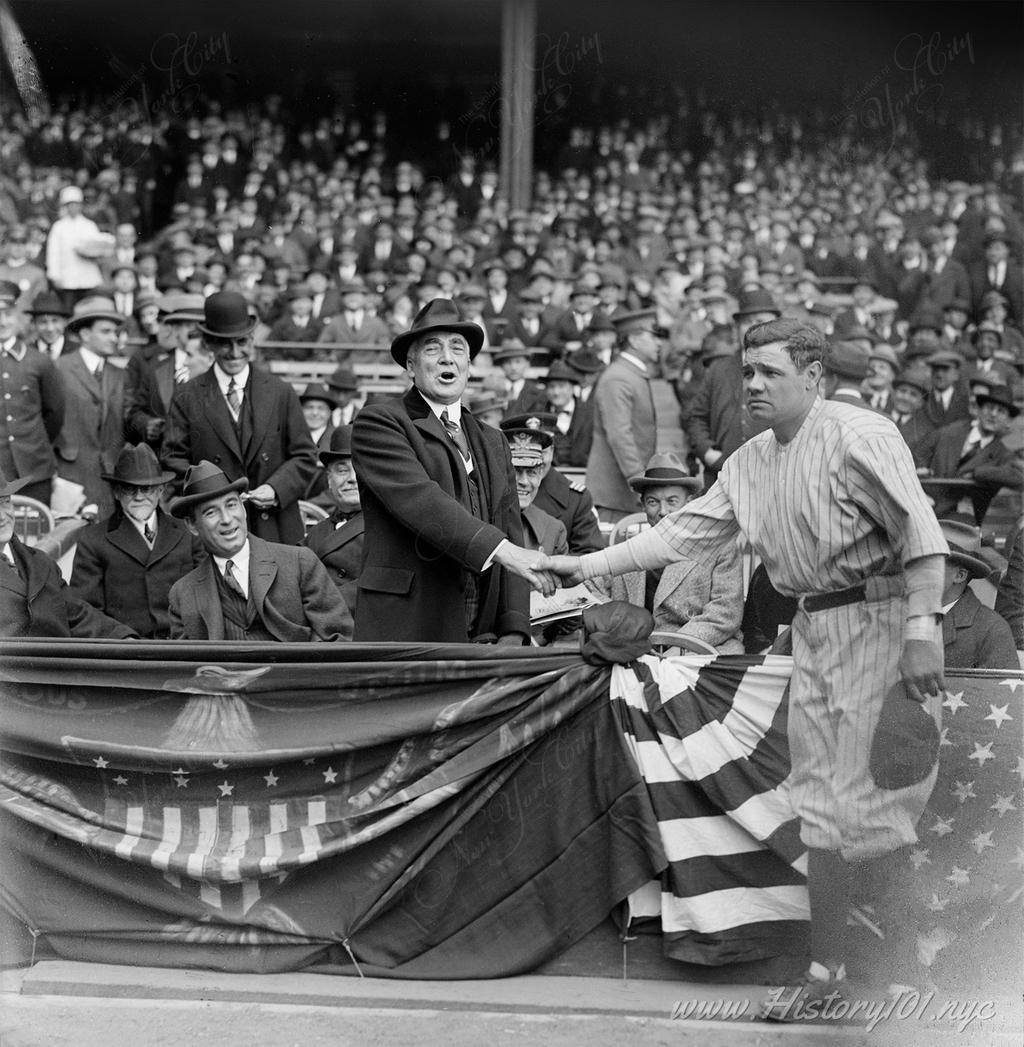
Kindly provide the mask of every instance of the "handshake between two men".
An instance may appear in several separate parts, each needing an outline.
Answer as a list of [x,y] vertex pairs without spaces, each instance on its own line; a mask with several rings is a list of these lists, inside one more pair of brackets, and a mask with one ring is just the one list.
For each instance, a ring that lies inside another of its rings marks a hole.
[[559,587],[579,584],[583,579],[579,557],[567,555],[549,556],[541,551],[526,549],[507,541],[499,546],[495,553],[494,562],[526,579],[532,588],[547,596],[552,595]]

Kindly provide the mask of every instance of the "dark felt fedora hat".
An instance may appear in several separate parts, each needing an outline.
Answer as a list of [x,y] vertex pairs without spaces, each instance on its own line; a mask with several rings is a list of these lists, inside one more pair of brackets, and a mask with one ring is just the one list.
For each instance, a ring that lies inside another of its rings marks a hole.
[[192,507],[231,492],[240,492],[248,489],[249,483],[248,478],[242,477],[234,481],[229,481],[222,470],[206,459],[197,464],[190,466],[185,474],[180,496],[171,500],[169,504],[169,511],[174,517],[182,518],[188,515]]
[[550,366],[547,372],[540,380],[545,383],[553,381],[566,381],[575,384],[579,382],[581,374],[566,362],[562,360],[555,360]]
[[201,334],[217,338],[241,338],[251,333],[256,327],[256,318],[250,315],[248,302],[240,293],[232,291],[221,291],[210,295],[204,302],[204,321],[197,326]]
[[936,722],[921,703],[907,696],[904,683],[901,679],[889,690],[884,699],[881,714],[873,736],[869,759],[869,767],[875,783],[882,789],[893,790],[905,788],[917,784],[927,777],[939,758],[940,735]]
[[298,399],[303,403],[310,400],[319,400],[325,402],[334,408],[338,406],[337,392],[329,385],[325,383],[308,383],[299,394]]
[[70,317],[70,312],[64,305],[60,297],[53,291],[43,291],[35,297],[26,313],[31,316],[50,315],[64,317]]
[[341,365],[327,377],[326,382],[332,389],[347,392],[355,392],[359,390],[359,384],[358,379],[354,371],[349,366]]
[[1001,384],[991,386],[988,394],[976,395],[975,400],[979,407],[989,403],[1001,406],[1007,409],[1011,418],[1016,418],[1019,414],[1019,408],[1015,405],[1009,388]]
[[331,437],[329,449],[319,452],[319,461],[325,466],[335,461],[352,457],[352,432],[353,426],[350,424],[341,426],[334,430]]
[[762,289],[754,289],[741,293],[736,310],[733,315],[736,318],[746,315],[764,312],[771,312],[778,316],[782,315],[770,291]]
[[0,280],[0,301],[8,306],[14,304],[20,296],[21,290],[18,284],[8,280]]
[[422,307],[415,317],[409,330],[397,336],[392,342],[390,351],[393,358],[400,366],[405,367],[409,349],[415,340],[424,335],[434,331],[447,331],[461,334],[468,341],[470,359],[474,358],[482,347],[484,335],[483,329],[475,323],[464,320],[456,303],[448,299],[435,298]]
[[968,570],[972,578],[987,578],[991,572],[991,566],[982,556],[982,547],[980,530],[971,524],[946,518],[939,520],[940,528],[950,550],[947,560],[950,564],[963,567]]
[[828,346],[823,363],[826,370],[837,376],[859,381],[867,377],[870,370],[869,362],[870,356],[870,351],[849,341],[839,341]]
[[155,453],[149,445],[143,443],[136,445],[127,445],[120,451],[111,474],[101,474],[101,478],[110,483],[123,485],[148,487],[164,484],[174,479],[175,473],[162,470]]
[[701,480],[690,473],[683,460],[673,453],[658,453],[651,458],[643,474],[629,479],[629,487],[640,493],[652,487],[671,485],[677,485],[692,489],[696,489],[702,486]]

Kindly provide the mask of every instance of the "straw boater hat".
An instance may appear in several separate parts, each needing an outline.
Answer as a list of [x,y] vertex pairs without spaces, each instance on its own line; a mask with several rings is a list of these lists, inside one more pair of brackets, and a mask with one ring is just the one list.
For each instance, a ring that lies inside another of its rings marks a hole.
[[105,296],[93,295],[81,299],[75,304],[72,314],[66,325],[66,332],[74,332],[82,327],[101,320],[109,320],[121,327],[126,321],[126,317],[117,312],[113,300]]
[[702,486],[701,480],[691,475],[682,459],[672,453],[658,453],[651,458],[643,474],[629,480],[629,486],[635,491],[642,493],[649,488],[670,485],[696,489]]
[[102,479],[112,484],[126,486],[150,487],[165,484],[174,479],[175,473],[162,470],[155,453],[148,444],[142,443],[136,446],[126,445],[117,456],[112,474],[101,473]]
[[193,507],[231,492],[240,492],[248,489],[249,483],[248,478],[242,477],[234,481],[229,481],[222,470],[206,459],[195,465],[190,466],[185,474],[180,496],[171,500],[168,507],[171,514],[176,517],[181,518],[187,517]]
[[400,366],[405,367],[409,350],[413,342],[424,335],[436,331],[447,331],[463,335],[468,342],[470,359],[474,358],[480,351],[483,344],[484,330],[474,322],[464,320],[456,303],[448,299],[436,298],[426,304],[416,315],[409,330],[397,336],[392,342],[390,351],[393,358]]

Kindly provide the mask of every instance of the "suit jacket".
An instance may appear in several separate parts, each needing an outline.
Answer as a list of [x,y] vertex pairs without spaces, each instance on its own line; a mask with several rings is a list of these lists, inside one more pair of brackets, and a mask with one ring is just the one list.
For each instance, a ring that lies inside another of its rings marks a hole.
[[[250,533],[249,591],[259,616],[270,633],[280,642],[301,642],[347,640],[352,637],[352,617],[341,595],[328,576],[326,569],[313,552],[306,548],[264,541]],[[225,629],[214,561],[210,558],[172,585],[169,602],[171,638],[225,640]]]
[[[743,580],[741,558],[735,544],[710,565],[684,558],[665,567],[655,592],[652,611],[657,629],[675,631],[701,640],[713,646],[722,654],[738,654],[744,651],[740,629],[744,610]],[[645,606],[646,572],[636,571],[611,578],[607,591],[612,600],[625,600],[639,607]]]
[[936,428],[970,417],[969,400],[969,389],[964,379],[956,384],[948,409],[943,410],[935,398],[934,392],[928,394],[923,405],[920,409],[928,420]]
[[981,315],[981,301],[985,293],[991,290],[997,290],[1009,300],[1008,311],[1010,318],[1019,325],[1024,321],[1024,273],[1014,258],[1007,259],[1004,283],[998,287],[989,282],[989,267],[987,262],[980,262],[969,269],[971,281],[973,309],[976,317]]
[[513,317],[502,332],[502,340],[508,342],[518,342],[528,348],[550,347],[551,337],[551,327],[543,318],[539,319],[536,336],[527,330],[523,324],[519,315]]
[[535,503],[531,503],[527,508],[521,510],[524,536],[524,546],[530,549],[541,550],[549,555],[564,555],[568,553],[568,549],[566,529],[563,523],[543,510],[536,507]]
[[71,592],[62,578],[56,562],[41,550],[27,546],[14,536],[10,545],[21,572],[20,578],[4,563],[0,564],[0,637],[38,637],[131,638],[136,636],[130,628],[100,612]]
[[52,445],[62,428],[65,416],[65,395],[63,382],[52,359],[26,346],[18,340],[25,353],[19,361],[5,354],[0,356],[0,398],[5,409],[0,414],[0,446],[8,449],[14,469],[7,479],[25,478],[35,482],[54,476],[57,464]]
[[302,544],[311,549],[324,564],[333,583],[338,587],[351,613],[356,614],[358,589],[357,585],[362,565],[365,524],[361,511],[338,528],[332,518],[317,523],[308,533]]
[[[128,440],[137,443],[146,441],[146,426],[149,421],[158,418],[166,419],[175,387],[174,376],[175,353],[155,343],[138,349],[129,359],[125,372],[126,431]],[[162,440],[162,436],[150,442],[158,453]]]
[[[554,441],[554,465],[586,468],[593,439],[593,400],[582,401],[576,396],[573,413],[568,431],[564,433],[556,431]],[[547,405],[545,410],[557,413],[551,406]]]
[[84,529],[78,536],[70,585],[72,592],[88,603],[129,627],[141,637],[163,639],[170,636],[169,593],[172,585],[201,562],[206,555],[199,540],[191,535],[184,523],[157,509],[156,539],[152,551],[132,523],[119,512]]
[[637,510],[637,495],[627,484],[629,478],[643,473],[656,448],[657,425],[649,377],[630,361],[620,355],[602,373],[594,389],[594,434],[587,465],[586,484],[597,506],[628,513]]
[[587,490],[578,491],[573,488],[565,476],[556,469],[551,468],[542,481],[534,500],[534,505],[562,522],[566,529],[570,554],[577,556],[604,549],[606,542],[601,532],[592,497]]
[[[290,314],[286,314],[275,321],[271,326],[265,340],[272,341],[312,343],[317,341],[322,332],[323,326],[320,321],[311,317],[303,328],[294,323]],[[296,352],[292,354],[302,359],[301,355]]]
[[[316,471],[302,496],[304,500],[313,501],[329,510],[333,508],[333,503],[330,499],[330,495],[326,493],[326,472],[324,467],[318,464]],[[335,430],[333,423],[329,422],[324,431],[314,445],[318,457],[320,452],[329,450],[332,436]]]
[[971,281],[967,270],[963,264],[950,257],[944,265],[941,273],[937,274],[933,271],[929,271],[925,280],[923,294],[924,302],[942,309],[955,299],[971,300]]
[[356,640],[466,642],[466,572],[476,573],[479,597],[476,633],[481,637],[518,633],[529,636],[527,582],[495,565],[482,572],[484,564],[504,538],[521,545],[522,529],[510,453],[503,434],[462,411],[462,425],[473,459],[475,478],[487,508],[485,521],[471,513],[469,479],[456,446],[419,392],[414,387],[401,397],[364,407],[356,417],[353,432],[353,460],[358,478],[365,523],[365,541],[355,628]]
[[[1018,491],[1024,486],[1024,459],[1005,444],[1001,438],[996,438],[961,462],[961,454],[972,423],[967,419],[940,428],[927,437],[922,445],[920,453],[925,465],[931,470],[932,476],[942,478],[972,478],[976,485],[971,494],[976,520],[981,523],[993,498],[1004,485]],[[947,512],[955,511],[959,497],[956,493],[948,494],[940,492],[934,495],[936,515],[941,516]]]
[[708,450],[716,448],[725,456],[711,471],[714,476],[729,456],[743,443],[746,435],[742,382],[742,365],[738,353],[714,358],[707,365],[704,378],[693,399],[686,427],[692,452],[701,460]]
[[288,384],[263,371],[251,367],[243,404],[241,429],[238,433],[217,382],[215,367],[177,388],[171,404],[162,454],[163,464],[182,478],[188,466],[205,459],[220,467],[231,481],[246,476],[252,488],[268,482],[277,493],[278,507],[262,510],[249,503],[248,519],[251,533],[266,540],[297,544],[305,535],[298,504],[314,476],[317,467],[316,454],[296,393]]
[[922,457],[928,437],[935,432],[937,427],[924,412],[922,408],[912,414],[908,421],[897,423],[897,427],[911,451],[916,465],[920,467],[927,464]]
[[87,503],[96,503],[100,516],[109,516],[115,506],[110,486],[100,478],[101,473],[111,473],[118,454],[125,443],[124,420],[124,371],[109,361],[105,363],[99,380],[92,374],[83,361],[80,349],[57,360],[57,367],[64,382],[66,401],[65,419],[56,446],[59,476],[82,485],[85,490]]
[[[346,318],[344,311],[340,311],[325,325],[318,338],[318,342],[337,342],[345,344],[368,345],[385,345],[390,343],[392,336],[385,322],[378,317],[365,313],[357,330],[350,326]],[[343,361],[343,357],[338,358]]]
[[983,605],[969,587],[942,619],[945,668],[983,668],[1015,670],[1019,668],[1019,661],[1010,626],[999,614]]

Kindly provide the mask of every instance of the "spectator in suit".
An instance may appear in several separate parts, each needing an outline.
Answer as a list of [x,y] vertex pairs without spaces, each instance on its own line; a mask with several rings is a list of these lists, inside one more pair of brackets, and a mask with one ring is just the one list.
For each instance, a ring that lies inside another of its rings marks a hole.
[[918,467],[922,464],[919,455],[926,437],[935,430],[935,425],[924,415],[923,406],[931,390],[931,381],[929,373],[918,368],[908,368],[898,375],[893,384],[893,405],[889,415],[895,423],[908,446]]
[[204,320],[197,329],[216,362],[210,370],[177,389],[172,400],[161,461],[181,479],[191,464],[205,459],[221,467],[233,481],[244,477],[252,487],[246,500],[251,531],[259,538],[293,544],[305,536],[298,503],[316,471],[316,454],[295,392],[287,383],[252,366],[255,353],[253,333],[257,321],[250,315],[245,299],[238,292],[224,291],[210,296],[204,303]]
[[559,356],[583,347],[589,326],[594,317],[598,299],[596,292],[590,285],[582,282],[574,286],[571,293],[569,307],[558,317],[546,336],[543,345],[552,350]]
[[69,309],[64,306],[60,296],[50,291],[43,291],[33,300],[31,306],[24,311],[32,320],[33,336],[29,338],[29,346],[55,362],[65,352],[69,352],[73,346],[65,340],[65,325],[71,314]]
[[[742,565],[738,547],[732,543],[712,564],[684,558],[660,570],[638,571],[599,580],[599,589],[612,600],[625,600],[653,613],[657,629],[681,633],[709,644],[723,654],[740,654],[744,651],[740,630],[744,607]],[[629,484],[639,495],[642,509],[650,526],[683,507],[701,486],[701,481],[689,473],[683,461],[673,453],[654,454],[642,475],[633,478]]]
[[[308,343],[317,342],[322,332],[322,324],[312,316],[313,294],[308,284],[294,285],[285,295],[286,313],[272,324],[266,338],[267,341],[296,342]],[[283,351],[278,350],[283,359],[303,359],[304,355],[301,350]]]
[[554,415],[556,420],[556,431],[554,439],[554,463],[556,467],[567,466],[586,468],[593,436],[593,405],[591,401],[581,401],[575,389],[580,374],[566,361],[556,360],[549,368],[543,380],[547,393],[546,412]]
[[505,262],[499,258],[492,258],[483,264],[481,271],[485,281],[487,298],[482,312],[490,328],[492,343],[500,344],[505,330],[518,316],[519,299],[511,291],[509,285],[509,270]]
[[352,461],[351,435],[353,426],[346,425],[334,430],[331,436],[329,447],[320,451],[319,459],[326,473],[326,495],[330,500],[330,516],[312,527],[302,544],[311,549],[322,561],[353,615],[356,613],[358,582],[362,564],[364,536],[364,522],[361,510],[358,485]]
[[188,343],[195,338],[196,325],[203,319],[203,295],[171,292],[157,299],[158,324],[156,341],[135,351],[129,359],[125,374],[126,430],[128,439],[135,442],[144,441],[158,451],[161,446],[171,400],[175,389],[190,379]]
[[[975,486],[969,495],[977,523],[981,524],[992,500],[1003,486],[1020,491],[1024,486],[1024,459],[1019,452],[1012,451],[1002,439],[1011,419],[1018,416],[1019,411],[1006,387],[996,387],[986,395],[976,397],[978,412],[976,419],[966,418],[941,427],[924,440],[920,450],[920,457],[924,465],[918,469],[919,475],[935,478],[951,478],[972,480]],[[934,496],[936,514],[942,516],[956,510],[959,499],[955,491],[941,491]]]
[[826,399],[845,403],[869,410],[873,410],[867,402],[861,390],[862,385],[869,373],[869,350],[861,345],[845,341],[837,341],[829,344],[823,360],[822,391]]
[[72,593],[61,576],[57,563],[40,549],[26,545],[16,537],[13,496],[26,486],[26,478],[9,481],[0,473],[0,636],[7,638],[22,637],[72,637],[125,639],[134,636],[130,628],[100,612]]
[[1015,368],[1005,361],[996,358],[997,352],[1001,349],[1003,341],[1003,332],[997,325],[987,321],[982,321],[971,335],[971,343],[974,350],[973,375],[989,377],[995,384],[1007,386],[1012,389],[1020,380]]
[[353,428],[353,456],[366,523],[364,554],[357,606],[355,639],[443,642],[485,641],[520,644],[529,638],[528,583],[543,584],[525,568],[514,474],[504,436],[478,423],[462,405],[470,364],[482,347],[483,333],[476,324],[465,322],[453,302],[437,298],[419,311],[410,329],[393,340],[390,354],[405,369],[414,386],[403,396],[363,407]]
[[508,403],[508,414],[517,414],[543,410],[547,396],[543,385],[527,377],[527,372],[534,354],[523,346],[506,344],[491,352],[491,359],[501,370],[505,378],[506,384],[505,398]]
[[202,461],[187,470],[179,497],[170,500],[170,514],[185,521],[190,532],[199,539],[210,557],[175,583],[169,593],[171,639],[303,642],[351,639],[352,616],[320,560],[307,548],[262,540],[248,531],[245,507],[240,496],[249,486],[244,476],[232,481],[210,461]]
[[594,433],[587,465],[587,486],[603,519],[612,523],[635,510],[635,495],[627,484],[630,478],[641,474],[656,448],[657,426],[650,380],[659,358],[662,344],[662,331],[656,325],[656,310],[648,309],[620,315],[615,322],[623,350],[601,375],[594,392]]
[[66,401],[64,422],[55,445],[58,459],[57,475],[83,488],[86,510],[101,518],[110,515],[115,505],[109,486],[100,479],[102,473],[111,472],[125,440],[124,371],[109,360],[116,350],[124,318],[114,310],[112,300],[101,296],[90,296],[77,301],[67,327],[68,332],[76,334],[79,340],[78,348],[60,358],[56,364],[64,386]]
[[491,392],[483,392],[468,402],[467,406],[473,415],[481,424],[496,428],[500,428],[508,403],[501,397]]
[[0,280],[0,431],[0,471],[10,479],[24,481],[21,486],[24,494],[50,505],[52,481],[57,465],[52,445],[62,428],[65,415],[65,394],[62,380],[52,359],[30,348],[19,334],[21,322],[18,284]]
[[[338,289],[341,301],[341,308],[319,334],[319,342],[335,342],[365,346],[385,346],[389,339],[389,332],[385,322],[371,313],[367,306],[366,287],[361,279],[355,278],[341,284]],[[351,360],[351,354],[338,352],[339,364]]]
[[891,345],[877,342],[871,348],[868,358],[869,371],[862,386],[862,391],[869,406],[888,415],[893,410],[893,385],[900,368],[899,358]]
[[947,669],[993,669],[1016,670],[1020,667],[1014,640],[1010,627],[1003,617],[981,603],[970,587],[970,580],[989,577],[990,567],[981,556],[981,538],[977,528],[950,519],[940,519],[940,526],[951,551],[946,559],[942,605],[943,614],[942,625],[945,665]]
[[937,428],[969,417],[969,392],[963,372],[964,358],[951,350],[941,350],[928,356],[926,361],[931,371],[932,388],[922,410],[930,422]]
[[982,299],[981,321],[996,325],[1001,332],[1003,337],[1001,354],[1018,366],[1024,365],[1024,336],[1018,327],[1007,323],[1008,311],[1008,299],[998,291],[988,291]]
[[535,287],[529,286],[520,291],[514,317],[502,333],[502,344],[517,344],[532,348],[542,347],[548,338],[550,327],[543,315],[545,308],[542,295]]
[[[318,455],[329,448],[335,428],[331,417],[338,403],[334,390],[327,383],[309,383],[298,395],[310,436]],[[303,498],[321,505],[327,504],[322,499],[327,486],[324,470],[319,468],[305,491]]]
[[950,254],[946,240],[939,229],[933,228],[924,233],[922,238],[928,257],[928,267],[923,290],[924,301],[943,310],[953,300],[970,298],[971,282],[966,268]]
[[179,521],[167,515],[159,504],[173,473],[162,471],[153,450],[146,444],[125,447],[117,459],[112,474],[103,474],[103,479],[111,484],[118,509],[107,519],[93,523],[78,535],[70,587],[75,595],[144,638],[166,639],[170,636],[169,594],[172,584],[199,564],[205,555],[201,545]]
[[1019,324],[1024,322],[1024,275],[1019,264],[1009,255],[1010,243],[1005,233],[991,230],[984,238],[985,261],[976,264],[971,270],[972,298],[976,314],[980,315],[985,294],[996,290],[1007,299],[1009,318]]

